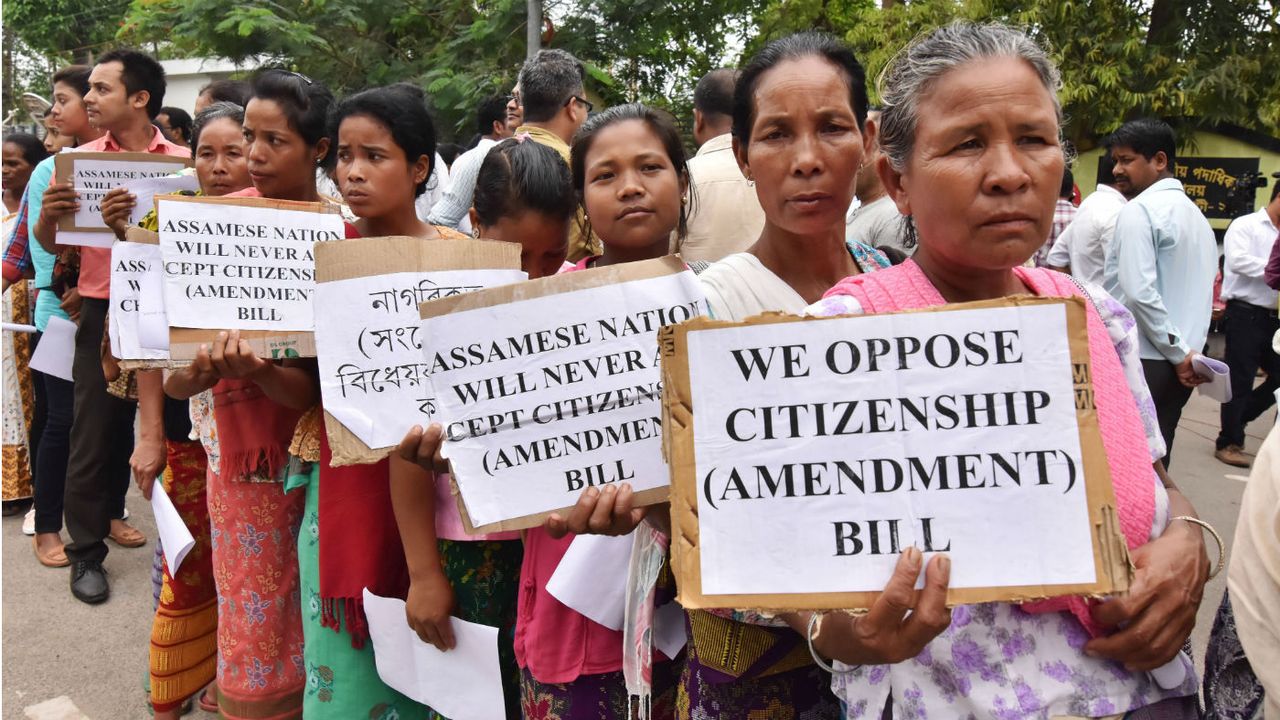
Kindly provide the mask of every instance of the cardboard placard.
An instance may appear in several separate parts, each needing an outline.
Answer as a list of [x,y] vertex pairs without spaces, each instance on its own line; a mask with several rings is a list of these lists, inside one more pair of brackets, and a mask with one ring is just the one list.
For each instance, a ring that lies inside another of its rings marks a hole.
[[[389,455],[405,432],[414,425],[428,423],[429,415],[415,416],[416,404],[405,406],[400,387],[426,390],[416,377],[366,377],[366,373],[423,362],[420,347],[412,348],[411,338],[392,338],[389,331],[368,343],[371,347],[350,361],[360,363],[361,386],[382,394],[360,397],[366,404],[374,397],[380,407],[350,407],[351,417],[400,413],[400,426],[395,443],[372,448],[328,409],[336,406],[338,389],[333,382],[347,366],[334,349],[353,342],[353,332],[365,337],[364,329],[384,325],[410,325],[414,336],[418,328],[418,307],[422,298],[451,296],[458,292],[479,289],[480,285],[449,286],[452,281],[481,282],[487,276],[500,275],[506,283],[526,278],[520,267],[521,248],[517,244],[485,240],[426,239],[400,236],[356,239],[316,245],[315,251],[317,298],[321,312],[317,314],[316,334],[325,410],[324,418],[334,466],[374,463]],[[369,292],[347,281],[365,278],[377,280],[384,292]],[[342,306],[324,300],[329,296],[344,301]],[[333,320],[332,332],[328,332],[327,320]]]
[[[663,329],[660,335],[664,388],[664,449],[671,470],[672,564],[684,608],[758,608],[777,611],[869,608],[891,574],[899,551],[913,540],[950,548],[952,566],[948,605],[1001,601],[1017,602],[1064,595],[1105,595],[1127,590],[1132,573],[1093,402],[1084,300],[1019,297],[905,312],[817,319],[770,313],[737,323],[698,319]],[[841,344],[889,342],[884,328],[899,328],[908,349],[926,339],[918,333],[924,322],[957,334],[977,324],[1010,320],[1014,339],[1032,336],[1037,353],[1020,369],[1010,353],[1000,367],[938,369],[925,367],[872,368],[867,344],[858,357]],[[1045,382],[1032,411],[1003,398],[988,415],[960,413],[960,423],[986,418],[995,425],[929,425],[903,410],[903,402],[938,387],[961,398],[981,398],[1034,376]],[[1008,565],[1026,546],[1000,544],[980,561],[958,559],[951,535],[972,539],[967,548],[1002,537],[1007,527],[1045,545],[1080,550],[1058,564],[1041,551],[1039,573],[1075,577],[1075,582],[966,587],[963,577],[1027,576],[1026,564]],[[1062,456],[1022,454],[1041,459],[1039,480],[1030,490],[993,469],[983,476],[978,454],[1001,452],[1062,447]],[[1027,512],[1001,524],[990,508],[1013,504]],[[977,519],[969,529],[952,514],[962,509]],[[961,464],[948,480],[943,466],[950,458]],[[716,514],[715,525],[699,526],[703,511]],[[690,377],[704,373],[716,380],[695,386]],[[765,512],[779,519],[742,526]],[[704,552],[721,559],[709,574]],[[1044,531],[1055,523],[1070,526],[1060,534]],[[898,461],[897,484],[881,478],[893,476],[891,461]],[[750,588],[751,592],[709,592],[716,588]],[[965,455],[944,454],[960,443]],[[969,389],[984,370],[988,381]],[[757,392],[743,391],[746,382],[757,382]],[[1035,515],[1051,502],[1056,510]],[[905,513],[887,517],[885,507]],[[1059,352],[1040,353],[1047,343]],[[760,349],[763,337],[774,353]]]
[[[236,208],[254,208],[312,213],[338,218],[337,228],[341,228],[341,216],[335,206],[318,202],[306,202],[247,197],[194,197],[166,196],[156,199],[157,213],[160,223],[163,248],[166,244],[163,240],[165,224],[164,208],[179,203],[225,206],[227,215],[234,221]],[[274,359],[314,357],[316,352],[312,330],[241,329],[240,335],[261,358]],[[166,307],[170,314],[170,358],[176,362],[193,360],[201,344],[211,343],[221,331],[235,328],[185,327],[175,324],[183,321],[175,317],[178,309],[170,296],[174,289],[170,281],[170,263],[166,252]],[[305,265],[314,271],[314,263],[309,260],[302,264],[300,255],[295,264]]]
[[[664,502],[669,490],[660,456],[660,408],[654,337],[662,315],[684,318],[704,314],[706,305],[699,286],[679,258],[670,257],[563,274],[424,303],[420,306],[424,338],[445,338],[440,344],[422,343],[446,435],[444,451],[451,460],[464,526],[470,534],[537,527],[551,513],[571,508],[586,486],[625,480],[635,488],[637,506]],[[462,363],[454,353],[495,346],[524,348]],[[539,481],[513,492],[508,481],[516,476]],[[562,442],[566,450],[530,456],[532,446],[550,448]],[[639,330],[631,320],[645,314],[653,330]],[[625,324],[634,330],[619,336],[601,328]],[[516,471],[499,458],[522,455]],[[582,460],[612,453],[614,464]],[[486,443],[500,443],[489,466]],[[481,425],[501,417],[510,419],[498,424]],[[540,508],[527,513],[515,508]]]
[[63,152],[55,157],[55,181],[60,184],[71,180],[80,197],[81,211],[60,216],[58,227],[59,231],[78,232],[111,232],[101,218],[100,201],[112,189],[141,179],[171,175],[193,165],[192,159],[142,152]]

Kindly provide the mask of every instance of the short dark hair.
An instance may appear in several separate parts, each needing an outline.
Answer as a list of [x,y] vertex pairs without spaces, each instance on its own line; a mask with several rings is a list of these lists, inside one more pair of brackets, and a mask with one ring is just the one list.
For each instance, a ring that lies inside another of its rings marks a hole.
[[184,141],[191,144],[192,138],[192,117],[185,110],[170,106],[161,107],[159,114],[168,115],[170,127],[174,129],[178,130]]
[[526,122],[544,122],[553,118],[572,96],[583,91],[585,71],[581,63],[570,53],[557,49],[544,49],[525,62],[519,74],[520,95]]
[[201,87],[196,96],[208,94],[212,103],[227,102],[244,107],[251,96],[252,88],[248,82],[241,80],[215,80]]
[[1125,123],[1108,137],[1105,144],[1108,152],[1118,147],[1130,148],[1150,161],[1159,151],[1165,153],[1170,172],[1176,161],[1176,135],[1172,127],[1163,121],[1151,118],[1142,118]]
[[[661,141],[668,157],[680,179],[687,184],[688,178],[687,157],[679,130],[673,118],[667,113],[639,103],[630,103],[609,108],[589,118],[578,131],[573,139],[570,165],[574,188],[580,203],[585,187],[585,159],[599,133],[607,127],[621,122],[636,120],[643,122]],[[688,208],[682,202],[677,230],[678,237],[682,239],[687,235]]]
[[41,140],[34,135],[23,132],[14,132],[3,135],[3,143],[12,143],[21,148],[23,159],[30,165],[34,166],[47,158],[49,154]]
[[735,69],[721,68],[710,72],[699,80],[695,87],[693,97],[693,107],[704,115],[716,115],[731,117],[733,112],[734,87],[738,74]]
[[[268,69],[257,74],[252,81],[251,99],[271,100],[281,106],[292,128],[299,133],[308,146],[315,147],[321,140],[330,136],[328,132],[328,115],[334,100],[333,95],[327,86],[298,73],[279,69]],[[320,161],[320,166],[327,170],[332,168],[336,152],[336,143],[331,140],[327,154]]]
[[128,94],[131,95],[144,90],[148,92],[147,115],[154,120],[162,108],[166,87],[165,71],[158,61],[144,53],[127,48],[114,50],[104,54],[97,59],[96,66],[117,62],[122,64],[122,81]]
[[1098,184],[1115,185],[1114,171],[1115,163],[1109,152],[1104,152],[1100,155],[1097,179]]
[[88,92],[91,67],[83,65],[71,65],[62,68],[53,74],[50,85],[63,84],[72,87],[83,98]]
[[244,107],[228,102],[214,102],[196,115],[193,122],[190,143],[193,158],[195,157],[201,133],[211,123],[220,119],[227,118],[242,126],[244,119]]
[[867,113],[868,101],[864,70],[849,47],[829,34],[809,31],[787,36],[771,42],[750,59],[741,72],[734,90],[733,117],[733,134],[743,149],[749,145],[751,129],[755,114],[755,90],[762,76],[784,61],[816,56],[827,60],[844,73],[849,84],[850,104],[860,130],[864,125]]
[[527,211],[533,211],[556,219],[567,220],[577,212],[578,201],[573,189],[569,168],[557,152],[526,137],[505,139],[489,149],[478,171],[473,199],[473,206],[480,222],[488,226],[494,225],[503,218],[514,218]]
[[505,123],[507,98],[502,96],[494,96],[484,99],[477,108],[476,131],[479,135],[484,136],[490,135],[493,131],[493,122]]
[[1068,168],[1064,167],[1063,177],[1061,183],[1059,197],[1063,199],[1072,199],[1074,196],[1074,177],[1072,171]]
[[393,140],[405,154],[407,162],[413,164],[419,157],[427,156],[428,170],[426,178],[415,187],[415,197],[425,192],[428,181],[435,170],[436,138],[434,124],[426,106],[425,95],[420,87],[407,83],[397,83],[389,86],[370,89],[345,98],[338,103],[332,114],[329,133],[334,139],[334,146],[342,122],[349,117],[358,116],[368,117],[387,128]]

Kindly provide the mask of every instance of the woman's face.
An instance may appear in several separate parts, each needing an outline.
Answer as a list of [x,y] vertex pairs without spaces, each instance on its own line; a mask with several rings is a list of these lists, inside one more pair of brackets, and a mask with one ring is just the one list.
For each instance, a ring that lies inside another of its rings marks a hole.
[[744,174],[753,181],[768,224],[799,236],[825,236],[836,230],[843,233],[844,219],[854,194],[856,176],[864,155],[864,144],[850,100],[849,80],[838,67],[818,56],[783,61],[761,75],[754,91],[754,115],[748,147],[744,151],[735,139],[735,153]]
[[12,197],[20,197],[26,186],[33,168],[32,164],[27,160],[23,148],[19,144],[11,142],[4,142],[2,149],[2,163],[0,163],[0,178],[2,178],[4,189],[8,191]]
[[253,184],[264,197],[280,199],[306,199],[314,193],[316,167],[327,151],[329,140],[323,137],[315,146],[310,146],[291,124],[283,108],[273,100],[255,98],[250,100],[246,108],[243,135],[247,148],[248,168]]
[[78,91],[73,87],[65,83],[60,82],[55,84],[52,98],[53,102],[48,114],[50,121],[58,130],[60,134],[73,138],[85,134],[89,127],[88,114],[82,98]]
[[556,274],[564,262],[568,251],[568,236],[571,218],[557,218],[535,210],[526,210],[512,217],[502,217],[494,225],[485,225],[479,222],[476,212],[471,210],[472,225],[476,228],[478,237],[519,244],[521,248],[521,269],[533,279]]
[[201,130],[195,152],[195,169],[203,194],[211,196],[220,196],[248,188],[251,183],[245,151],[246,144],[242,127],[231,118],[225,117],[210,122]]
[[592,228],[606,245],[629,249],[644,249],[669,236],[678,225],[684,186],[660,139],[643,120],[625,120],[608,126],[598,132],[585,157],[583,203]]
[[336,173],[337,182],[344,199],[354,214],[363,218],[376,218],[386,216],[414,203],[417,184],[426,180],[430,170],[430,159],[423,155],[410,162],[386,125],[367,115],[355,115],[344,118],[339,128]]
[[942,75],[919,101],[915,144],[903,173],[896,173],[884,159],[880,162],[881,177],[902,213],[914,217],[922,253],[953,268],[986,271],[1006,269],[1022,264],[1047,240],[1064,169],[1064,154],[1059,142],[1059,126],[1052,97],[1028,63],[1014,58],[994,58],[969,62]]

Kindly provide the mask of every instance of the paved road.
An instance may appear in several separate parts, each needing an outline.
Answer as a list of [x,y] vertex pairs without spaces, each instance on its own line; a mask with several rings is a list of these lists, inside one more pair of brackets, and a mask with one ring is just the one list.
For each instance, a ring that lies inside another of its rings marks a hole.
[[[68,591],[69,571],[44,569],[35,562],[28,538],[20,534],[20,518],[5,518],[0,528],[3,550],[3,720],[125,720],[147,718],[142,687],[146,666],[152,599],[149,575],[153,545],[127,551],[113,546],[106,563],[112,579],[113,597],[104,606],[90,607],[73,600]],[[1196,395],[1188,405],[1176,440],[1174,476],[1206,520],[1215,525],[1229,542],[1232,535],[1247,472],[1220,464],[1211,456],[1218,425],[1218,405]],[[1225,584],[1221,576],[1209,584],[1193,639],[1198,657],[1202,657],[1214,613]],[[25,708],[65,695],[84,715],[26,714]],[[148,506],[135,489],[127,499],[136,525],[153,539],[155,531]],[[1251,427],[1247,450],[1254,453],[1274,418],[1274,410]],[[197,711],[192,717],[211,717]]]

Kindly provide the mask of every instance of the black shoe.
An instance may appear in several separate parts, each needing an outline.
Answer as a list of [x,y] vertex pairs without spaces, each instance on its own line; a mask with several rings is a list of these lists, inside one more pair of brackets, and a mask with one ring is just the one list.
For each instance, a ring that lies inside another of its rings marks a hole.
[[89,604],[100,604],[108,599],[110,591],[107,574],[100,561],[92,560],[81,560],[73,563],[71,574],[71,591],[74,597],[82,602]]

